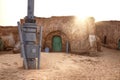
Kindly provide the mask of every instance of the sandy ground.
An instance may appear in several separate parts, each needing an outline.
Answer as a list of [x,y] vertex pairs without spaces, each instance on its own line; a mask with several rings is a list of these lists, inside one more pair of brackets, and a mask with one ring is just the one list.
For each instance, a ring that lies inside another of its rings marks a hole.
[[41,56],[41,69],[39,70],[24,70],[22,67],[22,59],[20,56],[20,54],[14,54],[11,52],[0,52],[0,80],[120,80],[120,51],[108,49],[107,48],[103,48],[103,52],[100,52],[97,54],[98,56],[91,57],[87,55],[80,55],[61,53],[42,53]]

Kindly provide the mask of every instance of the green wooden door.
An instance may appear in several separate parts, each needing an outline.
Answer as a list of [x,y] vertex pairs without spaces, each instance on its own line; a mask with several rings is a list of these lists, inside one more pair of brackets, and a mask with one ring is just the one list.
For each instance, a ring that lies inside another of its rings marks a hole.
[[53,38],[53,42],[52,43],[53,47],[53,51],[61,51],[62,49],[62,42],[61,37],[57,36],[56,36],[54,37]]

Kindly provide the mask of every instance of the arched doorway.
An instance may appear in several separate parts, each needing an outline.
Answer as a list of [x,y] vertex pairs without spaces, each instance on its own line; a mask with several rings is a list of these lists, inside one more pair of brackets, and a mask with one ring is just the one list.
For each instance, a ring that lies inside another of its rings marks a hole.
[[[61,44],[61,49],[57,51],[60,52],[66,52],[67,44],[66,46],[67,40],[69,42],[69,40],[67,36],[64,32],[60,31],[52,31],[54,32],[50,32],[45,38],[44,45],[43,43],[44,50],[47,46],[49,48],[50,52],[57,52],[56,48],[54,51],[53,43],[55,43],[56,39],[55,37],[57,37],[58,39]],[[68,48],[70,52],[70,44],[70,42],[68,46],[69,48]],[[58,37],[59,37],[60,38],[58,38]],[[55,39],[55,40],[54,41],[54,39]],[[59,47],[60,47],[60,46],[59,45]]]
[[118,50],[120,50],[120,38],[118,41]]
[[58,52],[62,51],[62,40],[60,36],[54,36],[52,39],[52,47],[53,51]]
[[108,43],[107,42],[107,36],[104,36],[104,44]]

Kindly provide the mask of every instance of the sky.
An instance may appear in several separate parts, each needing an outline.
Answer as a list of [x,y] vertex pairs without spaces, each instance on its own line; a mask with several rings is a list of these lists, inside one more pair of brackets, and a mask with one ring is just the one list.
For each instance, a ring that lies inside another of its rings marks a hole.
[[[42,17],[60,16],[70,16],[72,15],[80,17],[81,19],[87,17],[92,16],[94,17],[96,21],[111,20],[120,20],[120,0],[35,0],[35,13],[34,11],[35,16]],[[17,25],[17,21],[18,21],[22,18],[24,18],[27,14],[27,0],[0,0],[0,25],[6,26],[7,25],[13,25],[13,26]]]

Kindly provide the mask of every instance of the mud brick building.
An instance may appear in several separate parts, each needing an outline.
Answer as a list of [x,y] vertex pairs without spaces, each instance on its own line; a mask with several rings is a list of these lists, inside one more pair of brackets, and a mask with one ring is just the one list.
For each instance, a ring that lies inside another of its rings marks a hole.
[[97,30],[96,28],[97,35],[102,41],[104,45],[110,48],[118,49],[120,45],[120,21],[103,21],[99,22],[96,22],[96,26]]
[[[95,21],[93,17],[86,18],[85,20],[78,20],[77,17],[71,16],[53,16],[55,17],[46,18],[36,17],[36,22],[38,26],[37,28],[37,32],[39,32],[40,28],[40,26],[43,26],[43,32],[42,47],[42,51],[44,51],[47,46],[51,52],[66,52],[67,49],[70,52],[80,53],[87,52],[96,52],[97,48],[96,50],[96,34],[95,36],[96,32]],[[16,44],[19,39],[17,28],[18,27],[4,27],[2,28],[1,26],[0,31],[1,29],[1,35],[11,33],[14,35],[15,43],[16,41]],[[23,24],[24,23],[24,19],[22,19],[19,21]]]
[[[39,33],[40,26],[43,26],[43,31],[42,50],[43,50],[47,47],[51,50],[49,51],[55,52],[53,51],[58,52],[66,52],[67,48],[69,51],[70,52],[75,52],[79,53],[84,52],[96,51],[96,44],[95,42],[91,43],[93,44],[91,47],[90,42],[90,35],[95,36],[96,29],[95,25],[95,21],[93,17],[90,17],[84,20],[77,20],[77,18],[73,16],[52,16],[54,17],[46,18],[36,17],[36,22],[38,26],[37,30]],[[25,20],[21,19],[21,23],[24,23],[24,21]]]

